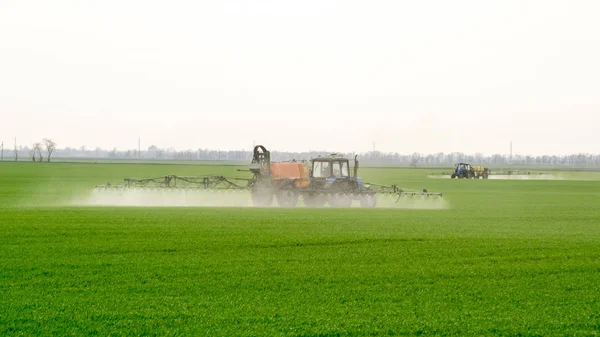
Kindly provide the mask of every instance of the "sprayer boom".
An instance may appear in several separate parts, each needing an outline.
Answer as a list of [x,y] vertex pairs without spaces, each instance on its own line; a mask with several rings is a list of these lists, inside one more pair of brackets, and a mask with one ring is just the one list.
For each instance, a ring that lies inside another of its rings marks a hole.
[[350,160],[337,154],[326,157],[314,158],[308,161],[271,162],[270,152],[263,146],[259,145],[254,148],[252,161],[247,170],[238,170],[252,173],[252,178],[227,178],[221,175],[187,176],[170,175],[154,178],[137,179],[125,178],[123,185],[115,186],[109,183],[95,187],[100,190],[126,190],[137,189],[148,190],[152,189],[163,190],[181,189],[186,190],[217,190],[248,191],[255,206],[270,206],[276,198],[278,205],[286,207],[295,207],[300,197],[307,207],[320,207],[326,204],[335,207],[351,207],[353,200],[357,200],[362,207],[375,207],[378,195],[397,196],[396,203],[404,196],[442,197],[442,193],[401,188],[396,185],[382,185],[365,183],[358,175],[359,163],[355,155],[352,170]]

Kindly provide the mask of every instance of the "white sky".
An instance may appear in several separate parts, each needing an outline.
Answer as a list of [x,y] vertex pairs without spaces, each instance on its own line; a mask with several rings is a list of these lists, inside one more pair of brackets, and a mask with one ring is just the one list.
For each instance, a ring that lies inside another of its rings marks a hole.
[[251,149],[254,140],[274,150],[370,151],[375,141],[377,151],[422,152],[508,153],[511,138],[515,153],[532,154],[600,153],[600,1],[414,1],[344,1],[315,0],[293,1],[57,1],[0,0],[0,140],[12,144],[15,135],[21,146],[48,136],[60,146],[135,149],[139,135],[144,149],[151,145],[176,148]]

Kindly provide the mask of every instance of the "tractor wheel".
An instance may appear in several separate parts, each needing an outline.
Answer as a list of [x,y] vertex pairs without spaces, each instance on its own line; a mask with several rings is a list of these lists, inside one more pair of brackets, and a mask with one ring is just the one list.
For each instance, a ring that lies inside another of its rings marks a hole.
[[264,189],[258,188],[251,191],[251,198],[255,206],[264,207],[269,206],[272,204],[273,198],[273,193],[268,189]]
[[360,203],[361,207],[366,208],[371,208],[375,207],[376,203],[376,195],[374,194],[363,194],[360,199]]
[[456,178],[456,174],[454,172],[451,176],[451,179],[455,179]]
[[324,206],[326,201],[326,200],[325,196],[319,193],[314,193],[316,194],[307,194],[303,195],[303,201],[306,207],[315,208],[319,208]]
[[280,189],[276,194],[277,201],[280,207],[295,207],[298,201],[298,197],[297,193],[293,190],[288,188],[284,189]]

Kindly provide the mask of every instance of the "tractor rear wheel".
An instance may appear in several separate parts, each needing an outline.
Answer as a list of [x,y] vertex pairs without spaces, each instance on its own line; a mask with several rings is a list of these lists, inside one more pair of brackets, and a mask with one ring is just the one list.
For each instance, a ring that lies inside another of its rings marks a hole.
[[298,196],[296,192],[294,190],[290,189],[280,189],[276,194],[277,201],[280,207],[295,207],[298,201]]
[[273,194],[271,190],[267,189],[266,189],[257,188],[252,190],[251,194],[251,198],[255,206],[266,207],[264,206],[269,206],[272,204],[273,198]]
[[303,195],[303,201],[306,207],[315,208],[319,208],[324,206],[326,201],[326,200],[325,196],[319,193],[316,193],[312,194],[307,194]]

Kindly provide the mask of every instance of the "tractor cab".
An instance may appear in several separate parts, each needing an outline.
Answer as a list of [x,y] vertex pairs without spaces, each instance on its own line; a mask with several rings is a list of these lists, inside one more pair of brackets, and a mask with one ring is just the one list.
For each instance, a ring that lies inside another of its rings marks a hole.
[[350,173],[349,160],[346,158],[339,157],[335,154],[333,154],[329,157],[320,157],[312,159],[312,167],[310,177],[313,178],[319,178],[328,179],[332,178],[339,179],[347,179],[351,177]]
[[311,159],[311,170],[309,176],[310,177],[309,190],[314,191],[330,193],[359,193],[363,187],[362,179],[357,177],[358,163],[355,157],[353,170],[350,169],[350,160],[332,153],[329,157],[319,157]]
[[471,165],[467,163],[457,163],[455,166],[455,170],[453,174],[452,173],[451,178],[464,178],[468,179],[473,177],[474,173]]
[[458,163],[457,165],[456,163],[456,168],[455,170],[456,174],[459,174],[464,171],[471,171],[471,165],[466,163]]

